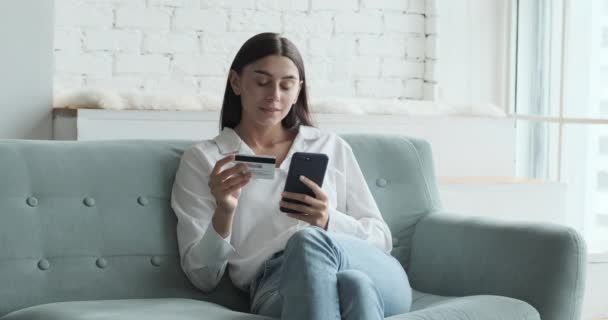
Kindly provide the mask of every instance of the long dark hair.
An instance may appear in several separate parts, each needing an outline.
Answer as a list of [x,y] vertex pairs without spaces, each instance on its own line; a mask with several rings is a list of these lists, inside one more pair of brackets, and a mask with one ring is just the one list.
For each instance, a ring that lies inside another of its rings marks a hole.
[[[310,117],[306,87],[305,73],[303,60],[297,48],[290,40],[275,33],[260,33],[247,40],[238,51],[231,65],[230,70],[234,70],[237,74],[241,75],[244,67],[249,64],[270,55],[279,55],[289,58],[296,66],[299,73],[299,77],[302,82],[302,87],[296,102],[287,115],[282,121],[282,127],[289,129],[296,128],[301,124],[309,126],[313,125]],[[220,130],[224,129],[225,127],[234,128],[241,122],[242,107],[240,97],[235,94],[230,83],[230,77],[228,77],[222,107],[220,118]]]

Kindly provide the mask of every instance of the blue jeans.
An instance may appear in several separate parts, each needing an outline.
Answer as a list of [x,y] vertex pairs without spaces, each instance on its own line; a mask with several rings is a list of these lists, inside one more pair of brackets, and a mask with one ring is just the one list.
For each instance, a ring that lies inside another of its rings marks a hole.
[[374,247],[365,241],[349,236],[329,233],[317,227],[309,227],[294,234],[287,243],[284,251],[277,253],[266,262],[250,286],[251,302],[251,312],[271,317],[294,320],[303,319],[359,319],[372,320],[408,312],[411,305],[412,295],[408,278],[403,268],[395,258]]

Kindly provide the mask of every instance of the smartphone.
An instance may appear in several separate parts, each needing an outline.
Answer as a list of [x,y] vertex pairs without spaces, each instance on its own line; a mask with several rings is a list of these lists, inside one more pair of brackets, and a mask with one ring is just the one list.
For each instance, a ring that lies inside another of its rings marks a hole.
[[[300,176],[304,176],[313,181],[320,187],[322,186],[328,163],[328,157],[326,154],[318,153],[295,152],[292,157],[284,190],[288,192],[306,194],[314,198],[315,196],[314,192],[299,179]],[[280,211],[288,213],[300,213],[288,208],[280,207]],[[297,200],[283,198],[283,201],[301,204],[305,204]]]

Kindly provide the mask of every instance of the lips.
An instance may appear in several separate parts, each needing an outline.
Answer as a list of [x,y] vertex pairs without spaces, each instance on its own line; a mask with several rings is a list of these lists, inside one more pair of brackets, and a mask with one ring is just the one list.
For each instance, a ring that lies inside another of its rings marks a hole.
[[281,110],[281,109],[269,107],[263,107],[259,109],[263,111],[264,112],[269,112],[267,113],[273,112],[277,112]]

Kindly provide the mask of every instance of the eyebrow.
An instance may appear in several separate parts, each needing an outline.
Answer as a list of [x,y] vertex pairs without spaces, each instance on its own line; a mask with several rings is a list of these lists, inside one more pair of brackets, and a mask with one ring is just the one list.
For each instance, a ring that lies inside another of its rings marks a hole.
[[[266,71],[262,70],[254,70],[255,73],[262,74],[271,77],[273,77],[274,76],[270,73]],[[288,75],[281,78],[282,79],[292,79],[297,80],[297,77],[293,75]]]

